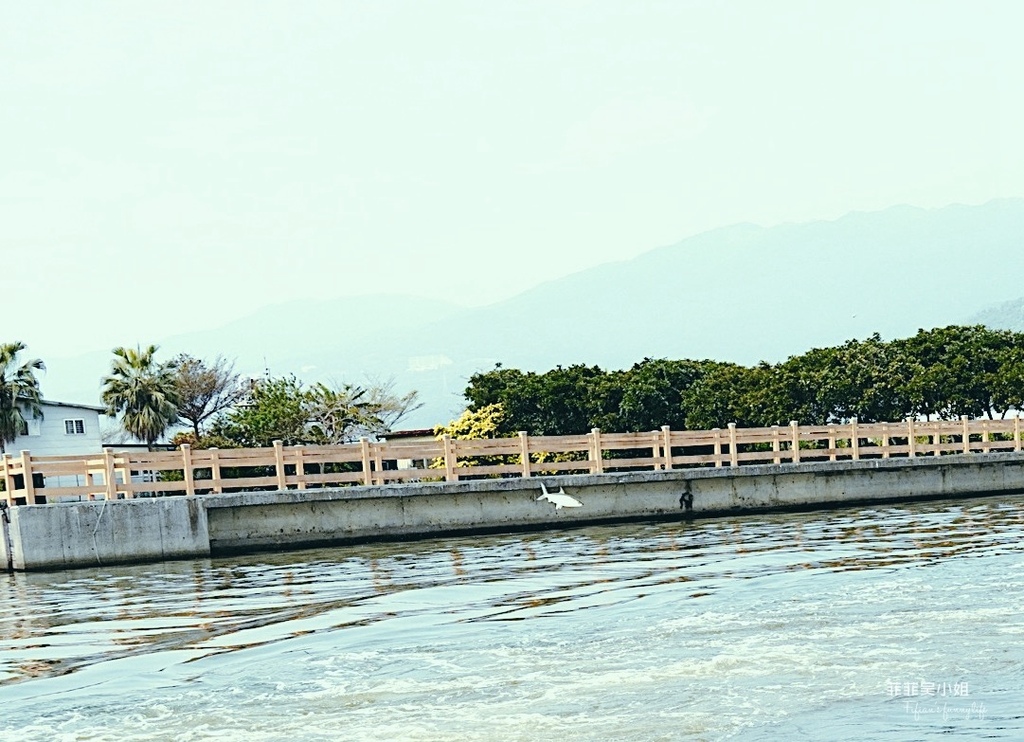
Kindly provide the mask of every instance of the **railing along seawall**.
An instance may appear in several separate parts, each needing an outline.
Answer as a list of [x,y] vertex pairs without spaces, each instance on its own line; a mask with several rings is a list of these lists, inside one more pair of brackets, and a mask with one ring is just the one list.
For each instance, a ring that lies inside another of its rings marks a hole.
[[[607,433],[594,428],[589,434],[565,436],[530,436],[522,432],[517,437],[460,441],[447,436],[431,441],[368,441],[336,446],[283,446],[249,449],[193,449],[187,444],[172,452],[104,452],[91,455],[33,457],[29,451],[2,456],[0,469],[8,506],[68,499],[131,498],[141,495],[214,495],[230,491],[382,484],[429,480],[448,481],[485,477],[525,477],[556,474],[597,474],[605,472],[791,463],[1021,451],[1021,420],[1016,417],[1004,420],[910,421],[887,423],[802,426],[795,422],[784,426],[677,431],[669,428],[639,433]],[[431,461],[430,468],[408,466],[410,461]]]

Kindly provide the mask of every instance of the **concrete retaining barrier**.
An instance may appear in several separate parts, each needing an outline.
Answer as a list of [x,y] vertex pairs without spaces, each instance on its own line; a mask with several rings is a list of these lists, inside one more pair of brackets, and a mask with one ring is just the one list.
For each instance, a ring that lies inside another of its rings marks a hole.
[[49,505],[18,506],[8,510],[9,520],[3,527],[9,570],[48,570],[206,556],[210,554],[210,542],[204,505],[198,498],[172,498],[98,501]]
[[[437,536],[447,534],[580,526],[595,523],[645,519],[683,518],[769,510],[826,508],[865,503],[1016,493],[1024,492],[1024,455],[1018,453],[889,459],[545,477],[244,493],[219,495],[73,503],[11,508],[3,536],[10,570],[52,569],[203,556],[240,551],[274,550],[351,542]],[[583,505],[557,509],[553,503],[538,499],[542,481],[552,492],[562,488]]]

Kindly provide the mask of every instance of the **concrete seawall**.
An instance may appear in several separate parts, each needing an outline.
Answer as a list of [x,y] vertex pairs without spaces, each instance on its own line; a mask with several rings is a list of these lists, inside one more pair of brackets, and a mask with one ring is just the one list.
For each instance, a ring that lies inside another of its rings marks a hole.
[[[770,510],[827,508],[862,503],[1024,493],[1024,453],[1003,453],[902,459],[886,459],[603,474],[244,493],[209,496],[101,501],[10,508],[2,537],[9,570],[44,570],[193,557],[242,551],[274,550],[370,540],[391,540],[459,533],[510,531],[532,528],[558,528],[635,519],[684,518]],[[561,487],[583,506],[556,510],[551,502],[537,500],[542,481],[552,492]]]

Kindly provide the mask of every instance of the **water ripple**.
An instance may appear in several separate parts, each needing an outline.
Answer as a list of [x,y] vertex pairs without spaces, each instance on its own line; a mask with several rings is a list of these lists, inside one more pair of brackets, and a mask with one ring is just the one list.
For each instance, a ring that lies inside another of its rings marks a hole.
[[[829,725],[852,738],[923,739],[941,733],[1024,736],[1014,705],[1024,687],[1024,622],[1024,514],[1021,497],[582,529],[570,532],[452,539],[44,574],[8,575],[0,583],[0,694],[8,703],[0,729],[12,739],[337,739],[609,739],[833,738]],[[945,697],[946,719],[904,706],[910,697],[892,695],[892,683],[964,682],[978,689],[966,698]],[[985,719],[948,718],[967,701],[986,704]]]

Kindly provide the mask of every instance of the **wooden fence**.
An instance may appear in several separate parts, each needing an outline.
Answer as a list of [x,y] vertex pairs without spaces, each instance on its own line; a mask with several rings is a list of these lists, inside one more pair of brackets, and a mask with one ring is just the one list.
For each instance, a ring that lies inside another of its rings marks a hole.
[[[2,456],[0,470],[8,505],[49,502],[63,498],[90,499],[183,494],[187,496],[238,491],[426,481],[453,481],[486,477],[527,477],[539,475],[670,469],[700,466],[714,467],[919,456],[1021,450],[1021,418],[1002,420],[958,420],[890,423],[799,426],[739,429],[730,423],[729,428],[698,431],[661,430],[639,433],[606,433],[596,429],[582,436],[527,436],[479,440],[381,441],[332,446],[303,446],[248,449],[192,449],[188,444],[173,452],[113,452],[109,450],[93,455],[33,457],[29,451]],[[432,461],[431,468],[408,467],[410,461]]]

